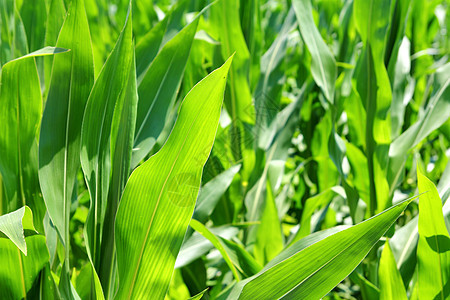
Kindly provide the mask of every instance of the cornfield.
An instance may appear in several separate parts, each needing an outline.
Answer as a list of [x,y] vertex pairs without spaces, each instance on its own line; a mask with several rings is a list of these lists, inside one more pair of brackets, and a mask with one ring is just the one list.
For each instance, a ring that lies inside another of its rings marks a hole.
[[441,0],[0,0],[0,299],[250,299],[330,299],[396,300],[407,299],[450,299],[450,183],[450,2]]

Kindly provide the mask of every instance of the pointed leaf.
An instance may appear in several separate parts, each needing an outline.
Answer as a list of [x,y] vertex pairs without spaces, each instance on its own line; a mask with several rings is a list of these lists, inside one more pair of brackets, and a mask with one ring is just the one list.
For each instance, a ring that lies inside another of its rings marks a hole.
[[388,241],[386,241],[380,258],[378,274],[380,290],[380,300],[387,300],[391,299],[408,300],[405,288],[399,271],[397,268],[396,262]]
[[236,281],[240,281],[241,278],[236,267],[231,258],[228,252],[222,243],[220,239],[213,234],[201,223],[194,219],[193,218],[190,222],[190,226],[210,241],[214,246],[220,253],[233,274],[234,278]]
[[268,269],[264,269],[253,277],[240,283],[234,289],[229,298],[234,300],[238,295],[240,299],[259,299],[263,298],[274,299],[282,298],[307,299],[318,299],[324,296],[334,287],[353,271],[379,239],[391,226],[407,206],[414,198],[402,202],[380,214],[350,228],[339,232],[324,239],[294,254]]
[[40,235],[34,235],[25,238],[29,255],[26,256],[21,252],[13,242],[8,239],[0,239],[0,262],[0,299],[24,299],[31,288],[39,277],[39,273],[48,262],[49,256],[45,241],[45,237]]
[[167,115],[172,106],[181,82],[199,20],[197,17],[192,23],[187,26],[163,47],[144,74],[138,88],[139,98],[132,163],[133,169],[148,154],[154,145],[166,122]]
[[147,297],[162,298],[166,293],[173,271],[174,264],[190,219],[193,212],[200,185],[202,170],[211,150],[219,119],[227,73],[231,63],[231,58],[220,68],[213,72],[194,87],[183,101],[173,130],[161,150],[134,171],[128,181],[118,210],[115,228],[119,278],[119,289],[116,299],[127,299]]
[[419,299],[425,299],[427,298],[444,300],[450,298],[450,238],[445,223],[442,210],[442,203],[437,190],[433,183],[429,179],[424,176],[418,168],[417,172],[419,193],[425,193],[420,195],[419,204],[419,222],[418,227],[419,235],[419,239],[417,251],[418,267],[418,279]]
[[35,56],[48,55],[66,50],[48,47],[6,63],[1,70],[0,97],[0,122],[2,126],[0,133],[0,172],[4,185],[5,198],[4,213],[13,211],[25,205],[31,207],[35,214],[36,227],[42,231],[42,222],[45,212],[45,207],[39,189],[37,170],[37,147],[36,136],[42,112],[42,101],[38,75],[34,58]]
[[[134,56],[132,38],[131,12],[129,12],[125,25],[114,48],[108,58],[95,83],[89,96],[84,113],[81,136],[81,151],[80,155],[82,168],[90,195],[90,207],[85,228],[88,253],[97,271],[100,265],[102,232],[105,218],[108,193],[110,185],[111,167],[111,160],[117,158],[114,151],[126,151],[126,147],[117,149],[113,143],[117,140],[117,130],[119,125],[115,125],[115,132],[113,132],[113,117],[121,118],[120,111],[123,107],[124,97],[127,97],[127,101],[131,101],[130,97],[133,97],[132,91],[128,88],[135,75],[131,73],[134,68]],[[133,104],[124,107],[132,112]],[[118,184],[115,188],[120,188],[120,183],[114,182]],[[126,132],[122,138],[126,139]],[[128,172],[124,172],[126,178]],[[130,125],[124,120],[125,124]],[[113,163],[117,167],[116,162]]]
[[230,185],[234,177],[240,170],[240,165],[235,165],[218,175],[208,182],[201,188],[194,213],[193,218],[203,223],[211,214],[216,206],[218,202]]
[[49,216],[59,233],[63,243],[67,246],[66,251],[69,251],[68,244],[70,207],[76,179],[76,175],[80,164],[79,153],[82,117],[87,99],[94,80],[93,60],[88,23],[83,0],[73,0],[68,15],[61,29],[56,46],[71,49],[71,51],[54,57],[51,83],[41,125],[39,145],[39,180]]
[[317,84],[322,90],[326,98],[330,103],[334,103],[334,95],[336,76],[337,71],[336,67],[336,63],[332,54],[328,47],[323,40],[315,24],[313,19],[311,1],[309,0],[294,0],[293,4],[302,37],[312,57],[311,72],[314,79]]
[[25,241],[24,232],[25,229],[31,230],[35,230],[33,223],[33,218],[32,213],[29,207],[25,206],[15,211],[1,216],[0,217],[0,231],[8,237],[26,256],[27,254],[27,249]]

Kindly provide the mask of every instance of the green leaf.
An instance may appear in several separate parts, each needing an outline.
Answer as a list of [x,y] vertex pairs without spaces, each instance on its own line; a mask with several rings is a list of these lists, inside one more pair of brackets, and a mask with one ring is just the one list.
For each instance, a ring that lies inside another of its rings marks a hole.
[[135,50],[136,54],[136,71],[139,84],[147,73],[149,67],[158,53],[167,27],[168,19],[170,18],[170,14],[167,14],[164,19],[159,22],[144,36],[142,38],[136,46]]
[[0,239],[0,261],[2,262],[0,266],[0,298],[5,299],[21,299],[26,298],[28,292],[39,277],[39,273],[48,262],[49,256],[45,241],[45,237],[40,235],[35,235],[24,238],[27,245],[27,256],[24,255],[10,239]]
[[[56,45],[59,33],[62,26],[64,22],[66,11],[63,0],[51,0],[49,6],[49,10],[47,16],[46,28],[45,37],[45,45]],[[48,90],[51,83],[51,77],[53,61],[53,57],[45,57],[44,60],[44,80],[45,84],[44,99],[46,99],[48,94]]]
[[51,299],[60,300],[61,298],[59,291],[56,285],[50,269],[49,264],[46,264],[40,274],[40,279],[38,291],[39,291],[39,299]]
[[208,288],[204,290],[193,296],[188,299],[189,300],[200,300],[203,296],[208,290]]
[[13,211],[27,204],[30,195],[28,186],[26,186],[25,171],[26,166],[31,164],[30,155],[35,140],[42,108],[42,103],[38,76],[36,66],[33,58],[29,57],[11,61],[3,66],[1,76],[0,104],[2,108],[0,111],[0,121],[3,128],[0,132],[0,170],[4,184],[6,200],[6,209],[5,213]]
[[226,96],[225,103],[226,108],[233,121],[241,121],[250,124],[254,124],[254,120],[255,116],[249,84],[247,80],[250,60],[250,55],[242,32],[239,13],[239,0],[221,0],[211,7],[211,23],[215,38],[221,41],[221,47],[220,49],[222,58],[225,59],[236,52],[233,65],[230,70],[229,91]]
[[389,16],[390,0],[355,0],[353,6],[353,15],[356,27],[363,42],[364,47],[357,63],[355,76],[357,80],[356,85],[360,98],[366,111],[365,138],[365,149],[369,173],[370,193],[370,216],[391,206],[391,199],[389,195],[389,186],[386,178],[387,168],[387,151],[391,136],[390,118],[388,114],[392,99],[392,94],[388,74],[384,63],[385,43],[385,38],[389,22]]
[[397,265],[403,280],[404,285],[408,285],[415,272],[417,260],[417,254],[416,254],[418,239],[418,218],[417,216],[410,221],[404,226],[396,230],[395,234],[394,234],[390,240],[390,246],[396,260]]
[[249,75],[250,89],[253,91],[260,75],[260,68],[261,56],[263,49],[263,43],[264,43],[262,26],[261,25],[261,19],[263,8],[262,4],[260,0],[252,0],[248,1],[241,1],[241,14],[242,30],[248,47],[251,60],[249,71]]
[[[105,290],[112,293],[114,286],[111,282],[111,277],[115,275],[112,271],[115,267],[114,232],[114,228],[115,218],[120,199],[131,171],[131,161],[132,149],[134,138],[134,131],[136,123],[136,112],[138,100],[137,89],[135,60],[133,51],[132,64],[128,71],[128,78],[125,78],[125,91],[121,91],[120,95],[115,105],[111,133],[111,140],[110,144],[111,150],[111,176],[108,197],[107,208],[103,228],[99,275]],[[106,296],[108,298],[109,294],[107,291]]]
[[256,236],[256,240],[253,253],[256,259],[261,265],[265,265],[269,261],[273,259],[283,249],[284,241],[281,229],[281,226],[274,197],[269,183],[267,180],[266,187],[266,196],[264,209],[260,221],[261,222],[258,226]]
[[282,84],[284,83],[285,71],[284,73],[283,63],[288,47],[289,34],[296,25],[294,9],[290,9],[288,14],[284,20],[283,25],[277,37],[270,47],[262,57],[260,71],[261,75],[258,84],[254,93],[255,97],[256,118],[255,123],[255,129],[258,139],[258,146],[262,149],[267,150],[270,146],[278,129],[274,124],[278,122],[277,114],[281,106],[280,100],[282,93]]
[[45,0],[24,0],[20,9],[20,13],[25,29],[27,37],[29,51],[34,51],[44,46],[45,34],[46,23],[47,17],[46,5]]
[[327,237],[336,233],[345,230],[351,227],[347,225],[339,225],[337,226],[320,231],[312,233],[307,236],[296,241],[292,240],[283,251],[267,264],[264,266],[264,270],[266,270],[288,258],[298,252]]
[[71,48],[71,51],[54,57],[51,83],[41,125],[39,145],[39,181],[50,218],[57,229],[66,249],[66,260],[68,264],[69,256],[69,227],[70,207],[74,193],[76,177],[80,163],[80,140],[82,119],[85,105],[94,80],[93,60],[88,23],[83,0],[74,0],[62,27],[57,42],[57,47]]
[[[128,176],[127,163],[127,156],[129,156],[126,143],[130,143],[130,132],[125,132],[134,121],[132,116],[135,109],[135,79],[134,56],[132,37],[131,11],[130,10],[124,27],[114,47],[96,81],[89,96],[84,114],[81,133],[81,165],[90,195],[90,207],[85,227],[88,254],[97,271],[100,267],[102,233],[105,219],[109,188],[119,189],[114,191],[114,199],[111,205],[117,206],[117,202],[120,196],[120,191]],[[112,186],[111,173],[112,168],[117,171],[113,179],[116,186]],[[111,210],[109,226],[112,226],[115,210]],[[119,125],[121,131],[118,137]],[[124,161],[117,161],[120,157]],[[108,227],[110,235],[112,229]],[[130,119],[123,119],[130,116]]]
[[58,48],[48,47],[9,62],[3,66],[1,71],[0,98],[0,122],[2,126],[0,133],[0,172],[4,184],[5,200],[2,209],[3,213],[11,212],[25,205],[29,206],[35,212],[35,223],[39,231],[43,230],[42,222],[45,212],[45,207],[39,189],[37,169],[37,144],[36,137],[42,111],[42,103],[40,85],[34,57],[66,51]]
[[190,222],[190,226],[210,241],[218,251],[219,251],[226,263],[230,269],[236,281],[240,281],[240,276],[226,248],[222,243],[220,239],[213,234],[201,223],[194,219],[193,218]]
[[354,282],[360,286],[361,294],[363,299],[376,300],[380,299],[380,291],[378,287],[368,280],[356,269],[348,276]]
[[226,75],[231,64],[231,57],[222,67],[213,72],[194,87],[183,101],[173,130],[161,150],[134,171],[128,181],[118,210],[115,229],[119,279],[119,290],[116,296],[119,299],[125,299],[145,297],[160,298],[164,296],[170,283],[176,256],[179,250],[190,219],[193,212],[201,180],[202,169],[210,153],[217,128],[226,80]]
[[241,277],[240,273],[245,277],[251,276],[258,272],[262,267],[241,245],[215,234],[201,223],[194,219],[192,219],[189,226],[209,240],[220,253],[229,267],[236,281],[239,281]]
[[183,76],[184,71],[189,55],[191,46],[196,32],[199,19],[197,18],[192,23],[187,26],[163,47],[149,67],[147,71],[143,76],[138,89],[139,99],[137,114],[134,147],[132,161],[132,168],[136,167],[141,160],[148,154],[153,147],[166,122],[167,115],[172,107]]
[[406,159],[406,155],[410,149],[415,147],[433,131],[440,127],[443,123],[449,119],[448,111],[450,110],[450,79],[448,75],[450,71],[450,63],[448,63],[436,71],[436,93],[431,97],[423,115],[418,121],[411,126],[392,142],[389,149],[389,181],[390,179],[392,189],[395,188],[401,176]]
[[70,275],[68,271],[64,271],[69,269],[65,261],[62,265],[62,270],[59,282],[59,284],[58,288],[62,299],[75,300],[81,300],[80,296],[77,293],[73,284],[70,279]]
[[[178,254],[177,259],[175,264],[175,268],[180,268],[185,266],[198,259],[203,255],[213,248],[213,245],[205,238],[197,232],[194,232],[190,237],[184,240],[181,248]],[[209,229],[214,235],[219,236],[224,239],[230,239],[238,234],[239,230],[235,227],[227,226],[222,226],[220,227],[214,227]]]
[[32,212],[29,207],[25,206],[15,211],[1,216],[0,217],[0,231],[8,237],[26,256],[27,254],[27,249],[25,241],[24,232],[25,229],[30,230],[35,230],[33,223],[33,219]]
[[388,241],[386,241],[380,258],[378,274],[380,290],[380,300],[387,300],[391,299],[408,300],[405,288],[399,271],[397,268],[396,262]]
[[327,189],[321,193],[307,199],[303,208],[301,220],[300,227],[294,238],[291,243],[295,242],[304,237],[308,236],[311,232],[311,218],[314,212],[319,208],[326,206],[332,199],[336,194],[342,193],[345,191],[339,189],[339,187],[333,187]]
[[330,103],[334,104],[334,94],[337,69],[335,60],[330,50],[323,40],[314,22],[312,11],[311,0],[294,0],[293,4],[302,37],[312,57],[311,70],[312,75],[316,83],[322,90],[326,98]]
[[230,185],[233,179],[240,169],[241,165],[235,165],[218,175],[208,182],[201,188],[194,212],[193,218],[203,223],[211,214],[216,206],[218,202]]
[[78,276],[77,274],[75,287],[77,292],[81,299],[106,299],[103,295],[102,287],[99,280],[94,268],[90,262],[82,267]]
[[433,183],[421,173],[417,167],[418,186],[420,195],[419,204],[419,225],[418,223],[419,238],[417,251],[418,267],[418,280],[419,298],[424,299],[428,298],[444,300],[450,298],[450,238],[445,223],[442,210],[442,203],[437,190]]
[[229,298],[252,299],[271,298],[269,299],[287,298],[302,299],[306,298],[318,299],[324,296],[334,287],[353,271],[379,239],[391,226],[406,207],[414,198],[401,202],[401,203],[359,224],[330,236],[286,258],[282,261],[246,280],[236,286]]

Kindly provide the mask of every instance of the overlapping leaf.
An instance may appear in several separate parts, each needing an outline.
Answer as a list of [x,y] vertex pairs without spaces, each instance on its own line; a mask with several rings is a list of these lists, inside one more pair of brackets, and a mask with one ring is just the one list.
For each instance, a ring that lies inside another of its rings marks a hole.
[[69,14],[65,20],[58,37],[57,46],[72,50],[67,53],[56,56],[53,61],[52,77],[41,125],[39,145],[39,181],[50,218],[57,229],[62,240],[66,247],[66,256],[68,261],[69,249],[68,244],[70,209],[75,186],[76,174],[80,167],[80,148],[81,126],[85,105],[94,81],[94,76],[92,52],[88,23],[83,0],[73,0]]
[[418,182],[418,187],[421,194],[419,200],[419,222],[418,226],[419,234],[419,238],[417,251],[418,267],[418,292],[420,298],[447,299],[450,297],[450,239],[443,216],[442,209],[442,203],[436,188],[432,182],[421,173],[419,168],[417,172]]

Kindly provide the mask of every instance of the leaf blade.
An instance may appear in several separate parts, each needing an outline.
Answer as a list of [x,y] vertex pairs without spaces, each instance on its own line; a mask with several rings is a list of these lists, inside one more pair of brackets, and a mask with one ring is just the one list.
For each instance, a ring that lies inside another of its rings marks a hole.
[[[128,181],[118,210],[115,229],[120,286],[116,298],[125,299],[143,296],[162,297],[166,292],[180,246],[194,207],[199,188],[202,170],[211,149],[218,124],[227,72],[231,63],[231,58],[223,66],[212,73],[195,86],[184,100],[173,130],[162,149],[134,171]],[[176,221],[169,221],[173,214],[177,215]],[[156,259],[165,263],[156,263]],[[152,182],[151,186],[145,182]]]

